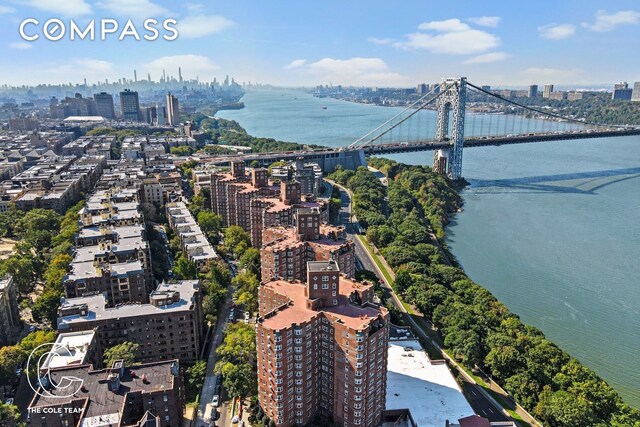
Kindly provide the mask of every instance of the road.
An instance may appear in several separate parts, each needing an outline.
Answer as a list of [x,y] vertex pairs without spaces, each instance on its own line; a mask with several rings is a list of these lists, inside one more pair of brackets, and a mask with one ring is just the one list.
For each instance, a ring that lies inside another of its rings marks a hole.
[[[217,324],[210,345],[210,349],[207,358],[206,375],[203,387],[201,391],[195,426],[198,427],[209,426],[209,421],[205,419],[207,406],[215,395],[217,376],[214,372],[214,368],[217,361],[216,349],[222,342],[232,302],[232,297],[233,291],[231,285],[227,288],[227,296],[224,303],[219,312]],[[221,410],[220,418],[215,424],[221,426],[226,425],[226,410]],[[231,267],[232,277],[236,275],[235,265]]]
[[488,419],[492,422],[509,421],[511,420],[501,411],[495,408],[495,406],[488,400],[484,394],[480,392],[476,386],[468,382],[463,382],[462,386],[466,394],[466,397],[472,407],[477,414]]
[[[344,187],[334,182],[331,183],[340,190],[341,204],[341,208],[338,217],[340,223],[345,226],[348,236],[354,241],[357,260],[357,267],[366,269],[377,274],[379,279],[381,279],[384,287],[388,289],[396,307],[402,312],[407,313],[399,298],[379,270],[358,238],[353,234],[358,232],[356,222],[351,209],[351,197],[349,191]],[[503,408],[496,406],[475,383],[460,367],[459,371],[466,380],[464,383],[464,389],[467,394],[467,398],[474,411],[478,414],[486,418],[491,422],[507,421],[511,420],[503,412]],[[428,341],[433,342],[434,346],[442,352],[443,356],[456,365],[456,362],[447,357],[440,347],[428,337],[408,314],[407,319],[411,322],[415,331]]]

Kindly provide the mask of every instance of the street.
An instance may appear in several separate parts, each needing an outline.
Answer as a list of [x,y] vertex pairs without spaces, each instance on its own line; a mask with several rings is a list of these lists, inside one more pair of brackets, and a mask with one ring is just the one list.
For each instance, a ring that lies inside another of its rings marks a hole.
[[[209,426],[211,421],[205,418],[210,414],[207,414],[207,404],[210,404],[214,395],[215,395],[217,376],[214,372],[214,368],[217,360],[216,350],[223,340],[225,327],[228,322],[229,313],[232,303],[233,290],[231,285],[228,286],[226,299],[219,312],[215,331],[211,340],[209,353],[207,357],[206,375],[203,387],[200,396],[195,425],[196,427]],[[220,412],[220,419],[216,421],[216,425],[221,426],[226,425],[226,419],[227,411],[223,408],[221,403]],[[230,270],[233,278],[236,274],[235,266]]]

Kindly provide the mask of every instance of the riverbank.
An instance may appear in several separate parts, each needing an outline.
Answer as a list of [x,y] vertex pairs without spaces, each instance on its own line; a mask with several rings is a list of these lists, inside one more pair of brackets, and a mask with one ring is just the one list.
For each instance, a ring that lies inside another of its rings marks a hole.
[[[395,272],[395,290],[436,325],[441,334],[445,348],[460,362],[469,369],[479,366],[515,397],[518,402],[548,425],[573,425],[588,426],[600,423],[613,426],[633,425],[640,422],[640,413],[630,408],[604,380],[546,339],[540,330],[524,324],[489,292],[470,280],[461,269],[446,265],[429,235],[432,229],[440,240],[444,239],[444,225],[460,206],[460,197],[450,181],[432,173],[429,168],[401,165],[384,159],[373,159],[371,165],[388,173],[390,184],[387,192],[369,171],[337,171],[331,178],[350,187],[354,193],[355,214],[367,227],[367,238],[375,244]],[[380,218],[379,202],[388,197],[390,213],[388,218]]]
[[[640,226],[634,218],[640,217],[640,154],[638,137],[620,137],[465,149],[462,174],[471,184],[463,190],[464,210],[452,216],[446,228],[445,243],[471,278],[491,292],[524,322],[542,330],[547,337],[601,376],[632,406],[640,408],[640,372],[636,369],[640,347],[640,308],[634,302],[639,300],[640,254]],[[252,135],[302,143],[337,147],[349,144],[398,113],[401,108],[378,107],[312,96],[299,90],[272,89],[247,92],[243,99],[246,109],[218,113],[220,117],[237,121]],[[428,152],[392,155],[387,157],[408,165],[432,165],[433,155]],[[435,126],[435,113],[423,111],[423,129]],[[504,115],[495,115],[490,121],[494,130],[504,128]],[[542,129],[545,125],[539,121],[530,125]]]

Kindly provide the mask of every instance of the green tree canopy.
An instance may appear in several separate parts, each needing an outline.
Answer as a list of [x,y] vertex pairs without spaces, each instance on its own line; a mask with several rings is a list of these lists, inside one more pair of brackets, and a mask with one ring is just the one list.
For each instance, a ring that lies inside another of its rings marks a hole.
[[103,357],[103,362],[106,367],[111,367],[114,361],[124,359],[125,365],[132,366],[136,360],[137,354],[139,348],[139,344],[132,342],[126,341],[122,343],[114,346],[113,346],[105,351]]

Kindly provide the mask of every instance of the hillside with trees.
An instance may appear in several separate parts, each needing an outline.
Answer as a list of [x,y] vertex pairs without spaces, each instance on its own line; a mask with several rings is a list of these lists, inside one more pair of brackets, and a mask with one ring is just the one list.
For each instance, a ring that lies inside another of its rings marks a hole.
[[515,397],[518,402],[548,426],[565,427],[640,426],[640,412],[626,405],[616,391],[594,372],[549,341],[539,329],[524,324],[488,291],[469,279],[463,270],[451,263],[447,254],[439,249],[444,239],[444,227],[462,203],[456,184],[447,178],[434,173],[429,167],[403,165],[386,159],[370,159],[369,164],[387,174],[390,183],[386,189],[366,167],[351,171],[338,170],[329,177],[353,190],[354,213],[367,228],[367,238],[378,247],[396,274],[395,290],[407,302],[413,305],[438,327],[447,351],[469,369],[482,368]]

